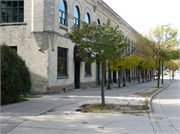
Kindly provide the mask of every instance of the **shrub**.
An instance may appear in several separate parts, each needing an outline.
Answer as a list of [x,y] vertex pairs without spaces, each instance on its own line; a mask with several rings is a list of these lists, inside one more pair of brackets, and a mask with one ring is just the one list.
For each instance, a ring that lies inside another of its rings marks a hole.
[[7,104],[17,102],[21,101],[20,100],[20,95],[23,94],[30,92],[31,87],[31,83],[29,70],[26,65],[25,62],[26,61],[23,61],[21,57],[19,57],[17,53],[11,48],[5,45],[2,45],[1,48],[1,104]]

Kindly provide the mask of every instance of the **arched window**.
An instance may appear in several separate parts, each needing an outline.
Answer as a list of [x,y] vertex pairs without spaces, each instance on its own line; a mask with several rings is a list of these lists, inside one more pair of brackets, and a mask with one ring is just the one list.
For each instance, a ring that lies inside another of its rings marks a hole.
[[100,20],[98,18],[97,20],[97,24],[100,24]]
[[88,24],[90,24],[90,17],[89,13],[87,13],[85,18],[85,22]]
[[78,26],[79,28],[80,26],[80,16],[78,7],[76,6],[74,10],[74,25]]
[[59,23],[67,26],[67,9],[66,2],[62,0],[60,0],[59,7]]

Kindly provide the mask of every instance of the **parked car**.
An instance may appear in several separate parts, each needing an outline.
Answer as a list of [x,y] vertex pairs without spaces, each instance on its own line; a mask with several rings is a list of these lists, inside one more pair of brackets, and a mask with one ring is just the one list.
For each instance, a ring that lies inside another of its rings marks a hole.
[[154,76],[154,80],[157,80],[158,78],[158,73],[155,73]]
[[176,69],[175,73],[179,73],[178,69],[177,71]]

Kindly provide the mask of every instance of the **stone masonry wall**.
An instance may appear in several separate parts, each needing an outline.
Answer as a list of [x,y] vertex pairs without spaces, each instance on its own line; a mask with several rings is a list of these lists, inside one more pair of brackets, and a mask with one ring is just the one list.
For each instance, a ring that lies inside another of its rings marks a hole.
[[[48,77],[47,73],[48,59],[48,51],[46,47],[42,47],[42,51],[39,51],[38,42],[36,39],[42,40],[38,37],[36,38],[34,34],[31,32],[32,28],[33,27],[38,30],[42,30],[43,25],[42,21],[37,19],[37,18],[42,19],[43,15],[41,13],[44,5],[40,6],[43,3],[37,3],[41,1],[38,1],[35,5],[35,6],[34,10],[36,10],[36,11],[32,11],[33,3],[34,0],[24,0],[24,22],[22,23],[5,23],[0,24],[0,44],[5,44],[11,46],[17,46],[17,53],[24,59],[26,63],[29,68],[31,75],[32,87],[31,91],[34,92],[34,91],[39,92],[45,92],[48,85]],[[36,16],[32,16],[34,12],[36,12]],[[34,22],[34,25],[31,23]],[[39,7],[36,6],[39,5]],[[32,21],[35,20],[37,21]]]
[[[24,22],[15,24],[0,24],[0,44],[5,43],[10,46],[17,46],[18,53],[25,61],[30,70],[32,83],[32,93],[48,93],[50,94],[56,92],[68,92],[74,90],[74,68],[75,64],[74,59],[74,44],[67,38],[63,35],[71,31],[71,28],[74,24],[74,10],[75,6],[79,6],[80,18],[81,21],[85,21],[85,17],[86,13],[89,13],[91,22],[96,22],[99,18],[101,25],[109,18],[111,22],[112,26],[121,23],[120,27],[126,36],[132,40],[134,40],[133,37],[136,33],[136,31],[126,23],[123,19],[119,17],[109,8],[100,0],[65,0],[67,7],[67,26],[59,24],[59,4],[60,0],[24,0]],[[84,62],[80,62],[80,78],[81,88],[85,89],[89,87],[96,87],[96,63],[91,64],[91,75],[87,77],[85,74],[85,66]],[[57,61],[58,47],[67,48],[67,77],[57,77]],[[100,65],[100,80],[102,70]],[[106,80],[108,77],[108,72],[106,72]],[[112,73],[111,74],[111,78],[113,78]]]

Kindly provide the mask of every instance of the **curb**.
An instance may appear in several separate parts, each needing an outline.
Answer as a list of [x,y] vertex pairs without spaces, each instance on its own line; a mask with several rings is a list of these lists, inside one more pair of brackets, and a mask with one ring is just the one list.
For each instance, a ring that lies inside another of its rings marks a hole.
[[168,84],[162,88],[151,95],[149,99],[149,105],[148,103],[149,109],[149,110],[147,111],[152,112],[151,104],[152,100],[153,97],[163,90],[170,86],[175,80],[174,80],[172,81]]
[[171,85],[175,80],[171,81],[170,83],[163,87],[159,90],[152,94],[149,99],[149,104],[148,102],[149,109],[147,110],[131,111],[126,111],[126,113],[148,113],[152,112],[151,104],[152,100],[153,97],[160,92],[168,87],[170,86],[168,85]]

